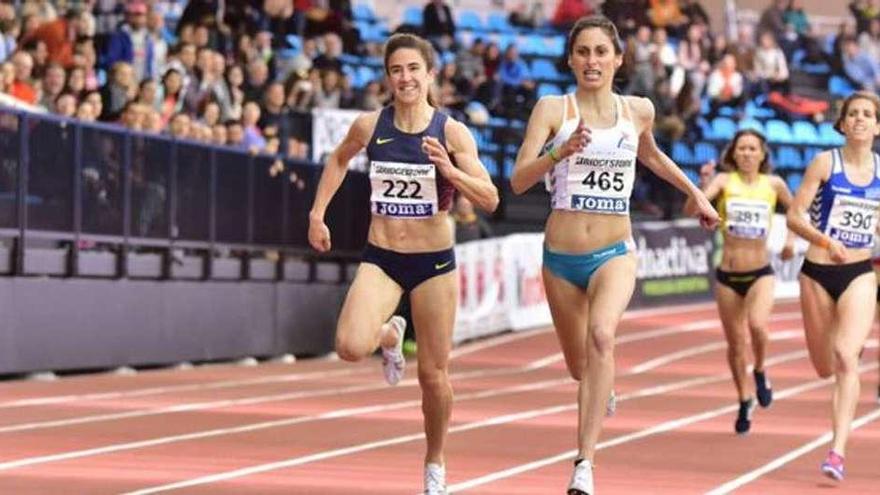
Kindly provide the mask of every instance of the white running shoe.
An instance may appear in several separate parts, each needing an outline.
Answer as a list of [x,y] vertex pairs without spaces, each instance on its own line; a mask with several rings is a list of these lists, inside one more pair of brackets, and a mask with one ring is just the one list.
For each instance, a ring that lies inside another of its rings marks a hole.
[[398,337],[396,345],[390,348],[382,347],[383,361],[383,369],[386,382],[390,385],[396,385],[402,378],[404,374],[406,362],[402,350],[406,325],[406,321],[402,316],[394,315],[388,320],[388,324],[397,332]]
[[593,466],[589,460],[584,460],[575,466],[571,481],[568,488],[567,495],[594,495]]
[[446,477],[445,466],[434,463],[429,463],[425,465],[424,478],[424,495],[447,495],[446,484]]
[[606,404],[606,411],[605,413],[606,417],[610,417],[614,416],[616,412],[617,405],[616,392],[612,389]]

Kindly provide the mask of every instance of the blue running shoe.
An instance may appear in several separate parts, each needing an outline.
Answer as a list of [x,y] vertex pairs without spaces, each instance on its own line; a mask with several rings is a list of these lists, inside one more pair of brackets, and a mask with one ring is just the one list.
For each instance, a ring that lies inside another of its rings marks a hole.
[[766,376],[765,372],[753,371],[756,387],[756,393],[758,402],[763,409],[769,407],[773,399],[772,387],[769,380]]
[[754,399],[751,398],[746,401],[741,401],[736,421],[735,422],[735,430],[737,434],[743,435],[749,432],[751,424],[751,415],[756,406]]

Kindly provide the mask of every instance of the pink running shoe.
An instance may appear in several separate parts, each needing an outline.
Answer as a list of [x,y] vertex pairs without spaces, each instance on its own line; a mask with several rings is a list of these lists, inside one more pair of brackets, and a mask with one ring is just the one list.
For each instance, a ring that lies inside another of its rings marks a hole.
[[832,450],[830,450],[825,460],[821,466],[821,471],[828,477],[837,481],[842,481],[844,478],[844,458]]

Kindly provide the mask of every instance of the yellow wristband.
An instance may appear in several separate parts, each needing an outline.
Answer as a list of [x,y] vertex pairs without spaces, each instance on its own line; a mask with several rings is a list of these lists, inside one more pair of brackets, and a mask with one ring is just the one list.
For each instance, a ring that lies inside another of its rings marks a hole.
[[827,237],[823,236],[817,244],[820,247],[827,250],[830,247],[831,243],[830,239]]
[[556,162],[560,161],[560,159],[556,152],[555,148],[551,148],[548,153],[548,154],[553,161]]

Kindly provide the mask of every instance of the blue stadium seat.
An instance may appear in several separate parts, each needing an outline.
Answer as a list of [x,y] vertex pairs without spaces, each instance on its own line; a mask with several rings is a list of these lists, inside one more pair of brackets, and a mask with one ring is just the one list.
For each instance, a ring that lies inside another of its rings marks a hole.
[[788,124],[784,121],[776,119],[769,119],[765,125],[766,137],[769,143],[792,143],[794,140],[791,130]]
[[746,129],[752,129],[763,134],[765,134],[764,126],[762,125],[760,121],[753,119],[744,119],[739,122],[738,127],[739,130]]
[[483,164],[490,175],[491,176],[498,176],[498,172],[499,172],[497,164],[495,158],[490,155],[480,155],[480,159]]
[[520,53],[524,55],[543,55],[547,52],[543,37],[538,35],[530,34],[524,37],[519,45]]
[[804,169],[810,163],[819,152],[823,151],[822,148],[814,147],[807,147],[803,149],[803,157]]
[[493,116],[489,119],[488,125],[492,127],[497,127],[506,128],[508,124],[507,119],[501,117]]
[[551,83],[540,83],[537,88],[537,95],[539,98],[544,96],[551,95],[562,95],[562,89],[558,85]]
[[798,173],[790,173],[787,177],[786,181],[790,190],[792,191],[792,193],[796,192],[800,185],[802,180],[802,174]]
[[463,10],[459,12],[457,23],[457,28],[475,31],[484,31],[484,27],[483,20],[477,12],[470,10]]
[[716,117],[711,124],[711,138],[714,139],[725,139],[724,140],[732,138],[736,131],[736,125],[731,118],[724,117]]
[[718,151],[713,144],[706,142],[698,142],[694,148],[694,159],[697,164],[701,164],[709,161],[718,159]]
[[532,64],[531,71],[532,76],[538,79],[541,79],[555,81],[561,79],[561,76],[552,62],[546,59],[534,59]]
[[359,4],[354,5],[352,9],[353,18],[356,20],[371,22],[375,20],[376,18],[375,14],[372,9],[370,5],[361,3],[357,3]]
[[564,55],[565,49],[566,39],[564,35],[559,35],[548,38],[545,38],[546,50],[546,55],[554,57],[558,57]]
[[508,178],[512,176],[513,169],[515,165],[515,157],[507,157],[504,162],[504,177]]
[[794,141],[795,143],[811,145],[821,144],[820,138],[815,126],[808,121],[802,120],[794,122],[792,126],[792,130]]
[[693,155],[688,145],[680,141],[674,141],[672,148],[672,158],[678,165],[690,165],[695,163]]
[[819,124],[819,133],[821,144],[827,146],[840,146],[844,144],[845,138],[833,128],[833,124],[829,122],[823,122]]
[[834,96],[846,97],[856,90],[851,83],[846,79],[837,75],[833,75],[829,78],[828,87],[829,92]]
[[699,186],[699,174],[698,170],[688,167],[690,168],[684,168],[683,171],[690,181],[694,184]]
[[797,148],[790,146],[780,146],[776,155],[775,164],[778,169],[803,169],[803,159]]
[[498,12],[494,12],[489,14],[487,21],[487,28],[491,31],[503,33],[511,33],[515,31],[508,21],[506,15]]
[[405,24],[409,24],[419,26],[421,26],[423,21],[423,8],[416,6],[410,6],[404,10],[402,22]]

